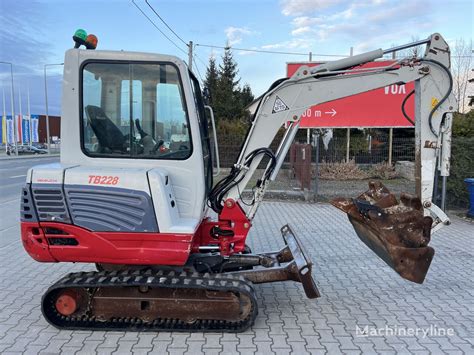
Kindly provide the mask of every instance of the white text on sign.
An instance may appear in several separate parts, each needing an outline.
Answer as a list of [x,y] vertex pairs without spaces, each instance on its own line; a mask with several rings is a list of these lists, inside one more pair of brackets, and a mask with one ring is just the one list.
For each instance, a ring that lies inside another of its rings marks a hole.
[[395,95],[402,94],[406,94],[406,89],[405,85],[392,85],[384,87],[384,92],[386,95],[390,94]]

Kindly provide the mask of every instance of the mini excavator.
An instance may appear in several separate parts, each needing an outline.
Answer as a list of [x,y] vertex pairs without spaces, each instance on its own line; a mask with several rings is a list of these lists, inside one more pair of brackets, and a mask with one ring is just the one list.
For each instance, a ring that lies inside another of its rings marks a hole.
[[[95,50],[97,38],[82,31],[75,34],[76,47],[65,53],[62,102],[61,147],[60,162],[30,168],[21,197],[21,239],[26,252],[38,262],[96,263],[98,271],[70,273],[51,286],[42,297],[42,312],[47,321],[59,329],[240,332],[252,326],[258,312],[254,284],[287,281],[300,282],[308,298],[320,297],[312,271],[312,263],[300,240],[287,224],[280,229],[285,247],[275,252],[252,253],[245,241],[268,185],[275,179],[298,129],[302,113],[311,106],[383,87],[414,82],[416,195],[402,194],[398,199],[380,183],[370,182],[368,191],[353,199],[335,199],[332,203],[347,214],[359,238],[403,278],[418,283],[423,283],[435,251],[428,244],[432,233],[449,223],[449,218],[433,201],[434,176],[449,176],[451,130],[455,100],[451,93],[453,84],[450,68],[450,48],[441,35],[436,33],[424,40],[385,50],[379,49],[312,67],[302,66],[290,77],[277,80],[260,98],[249,129],[237,160],[226,177],[214,184],[213,177],[218,161],[214,119],[211,107],[205,105],[199,82],[183,61],[174,56],[133,52]],[[420,45],[427,45],[423,56],[400,59],[385,67],[360,68],[361,64],[374,61],[389,53]],[[266,168],[253,189],[252,203],[244,203],[241,195],[260,163]],[[268,148],[282,126],[287,128],[276,152]]]

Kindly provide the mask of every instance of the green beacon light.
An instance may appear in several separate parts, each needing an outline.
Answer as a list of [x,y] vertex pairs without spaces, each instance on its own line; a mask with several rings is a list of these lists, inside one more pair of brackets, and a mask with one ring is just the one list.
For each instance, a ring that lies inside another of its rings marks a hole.
[[82,29],[78,29],[77,31],[76,29],[74,36],[73,34],[73,39],[75,43],[75,44],[74,48],[78,48],[82,45],[86,45],[87,33],[86,31]]

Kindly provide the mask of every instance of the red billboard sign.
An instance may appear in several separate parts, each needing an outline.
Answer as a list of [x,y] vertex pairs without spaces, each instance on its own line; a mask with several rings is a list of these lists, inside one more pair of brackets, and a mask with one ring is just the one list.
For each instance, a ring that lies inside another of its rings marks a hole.
[[[401,108],[402,103],[405,98],[414,88],[414,83],[412,82],[403,85],[393,85],[325,103],[313,106],[307,110],[302,116],[300,128],[321,128],[378,127],[409,128],[414,126],[404,117]],[[321,63],[287,63],[287,76],[292,76],[301,65],[316,66]],[[414,94],[407,101],[405,108],[406,112],[410,117],[414,117]],[[390,65],[394,61],[380,61],[378,62],[373,62],[362,65],[361,68],[378,67]]]

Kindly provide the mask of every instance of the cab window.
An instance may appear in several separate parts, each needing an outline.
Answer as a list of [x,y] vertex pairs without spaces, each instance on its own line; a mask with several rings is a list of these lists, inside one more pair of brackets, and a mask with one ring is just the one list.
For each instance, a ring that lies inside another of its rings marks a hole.
[[131,63],[89,62],[82,68],[82,110],[81,127],[83,152],[90,156],[105,156],[121,158],[166,159],[186,159],[192,154],[192,146],[189,121],[183,90],[178,70],[174,65],[167,63]]

